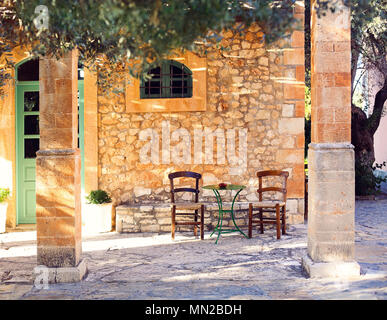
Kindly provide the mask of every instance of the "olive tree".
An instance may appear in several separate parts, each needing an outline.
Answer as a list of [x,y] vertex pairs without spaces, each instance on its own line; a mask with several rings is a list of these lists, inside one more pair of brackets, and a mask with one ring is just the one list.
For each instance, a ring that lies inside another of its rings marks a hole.
[[[131,75],[138,77],[145,74],[144,71],[157,64],[164,58],[178,51],[190,50],[205,53],[206,46],[218,43],[221,38],[221,31],[229,28],[242,32],[254,22],[260,26],[264,33],[265,41],[269,43],[287,34],[294,25],[295,20],[293,14],[294,0],[273,1],[269,0],[89,0],[4,0],[0,6],[0,56],[6,57],[15,46],[28,46],[33,56],[49,55],[59,57],[68,51],[77,47],[80,61],[99,70],[99,81],[101,86],[107,88],[119,71],[128,71]],[[4,61],[5,65],[0,72],[0,86],[9,76],[6,66],[13,67],[10,57]],[[40,22],[38,5],[47,7],[48,19],[46,26]]]

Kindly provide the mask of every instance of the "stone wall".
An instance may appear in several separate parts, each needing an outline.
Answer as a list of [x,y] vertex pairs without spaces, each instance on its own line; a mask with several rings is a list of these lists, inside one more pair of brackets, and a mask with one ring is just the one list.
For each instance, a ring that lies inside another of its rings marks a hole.
[[[304,99],[303,32],[297,30],[287,39],[270,47],[266,46],[262,40],[263,35],[257,26],[252,26],[244,37],[226,30],[221,45],[227,49],[222,51],[216,48],[209,49],[206,56],[207,68],[207,97],[206,111],[200,112],[130,112],[126,109],[125,93],[115,96],[98,96],[99,187],[111,193],[115,205],[164,203],[170,200],[168,174],[173,171],[184,170],[199,172],[203,175],[202,185],[222,182],[247,185],[247,188],[239,195],[239,201],[257,201],[256,191],[258,183],[256,172],[260,170],[276,169],[287,170],[291,173],[288,185],[288,211],[293,223],[303,223],[304,172]],[[201,162],[195,145],[195,130],[214,132],[220,132],[221,139],[214,143],[213,162],[206,160],[204,151],[205,139],[202,139],[203,149],[199,153],[203,156]],[[162,127],[167,128],[170,146],[170,162],[163,163],[163,156],[165,137]],[[151,130],[158,143],[151,146],[149,140],[141,141],[141,134],[147,129]],[[145,163],[140,158],[149,146],[148,160],[155,160],[151,157],[152,147],[158,156],[158,162]],[[217,153],[221,148],[216,145],[225,138],[225,161],[217,157]],[[204,190],[199,198],[204,201],[216,201],[211,191]],[[239,152],[245,138],[247,142],[246,168],[241,163],[243,152]],[[233,147],[232,133],[229,137],[227,131],[235,133],[235,155],[228,153]],[[303,13],[299,7],[295,13],[302,19]],[[231,193],[224,200],[231,201]]]

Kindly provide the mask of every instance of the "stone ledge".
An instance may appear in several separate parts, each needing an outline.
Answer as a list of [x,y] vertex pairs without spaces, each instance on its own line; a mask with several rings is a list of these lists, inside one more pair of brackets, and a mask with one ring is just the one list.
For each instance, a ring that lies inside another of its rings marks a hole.
[[322,150],[341,149],[354,149],[354,146],[350,143],[340,142],[338,143],[310,143],[308,147],[310,148],[308,149],[318,150]]
[[361,200],[359,201],[366,200],[372,200],[372,201],[376,200],[376,196],[374,195],[358,196],[356,194],[355,199],[356,200]]
[[67,156],[80,155],[80,148],[70,149],[63,148],[65,149],[61,149],[55,148],[57,149],[42,149],[37,151],[36,153],[37,157],[49,157],[58,156],[62,157],[63,156]]
[[[42,265],[40,265],[34,268],[34,279],[35,285],[45,285],[45,283],[53,284],[54,283],[70,283],[79,282],[87,276],[88,270],[87,263],[88,263],[87,259],[82,259],[77,267],[59,267],[57,268],[53,267],[49,267]],[[40,281],[37,284],[36,281]]]
[[[171,203],[158,203],[124,204],[116,207],[116,231],[120,233],[127,232],[170,232],[171,222],[170,214],[171,210]],[[304,215],[303,211],[304,203],[304,199],[288,199],[287,223],[290,224],[304,224]],[[218,206],[216,202],[200,202],[205,205],[204,220],[205,228],[209,231],[213,229],[218,220]],[[248,225],[248,209],[249,203],[255,201],[245,201],[243,202],[235,202],[234,207],[235,213],[235,220],[238,226],[246,229]],[[230,215],[226,214],[223,221],[227,225],[232,226],[232,221]],[[223,209],[230,209],[232,202],[223,202]],[[191,227],[186,227],[180,226],[181,230],[189,231]]]
[[[123,204],[116,207],[116,212],[121,211],[132,210],[144,212],[151,211],[155,209],[169,211],[171,208],[171,203],[144,203],[140,204]],[[248,209],[249,204],[248,200],[244,202],[235,202],[234,204],[234,208],[239,209]],[[201,201],[200,203],[204,204],[207,209],[212,210],[216,210],[219,208],[218,207],[217,203],[211,202],[203,202]],[[224,209],[225,208],[231,207],[232,202],[223,202]]]
[[[121,204],[115,208],[116,212],[124,212],[128,210],[132,210],[136,211],[143,212],[151,211],[155,209],[165,211],[169,211],[171,207],[171,203],[153,202],[155,203],[147,203]],[[237,202],[237,200],[234,204],[234,208],[238,210],[248,210],[249,203],[255,203],[258,201],[249,201]],[[215,202],[208,202],[200,201],[200,203],[204,204],[206,209],[213,210],[217,210],[219,205]],[[287,200],[287,206],[292,208],[298,205],[294,202],[302,201],[302,205],[304,198],[291,198]],[[230,208],[232,203],[227,201],[228,202],[223,202],[223,208]],[[289,213],[289,209],[287,212]]]
[[307,253],[302,259],[302,267],[304,271],[308,274],[310,278],[351,278],[360,276],[360,265],[356,261],[348,262],[314,262]]

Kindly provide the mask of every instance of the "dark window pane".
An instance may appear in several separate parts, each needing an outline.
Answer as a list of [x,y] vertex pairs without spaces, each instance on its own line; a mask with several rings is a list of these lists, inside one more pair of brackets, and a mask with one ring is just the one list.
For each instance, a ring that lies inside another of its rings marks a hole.
[[161,93],[161,88],[150,88],[148,94],[155,95],[160,95]]
[[188,84],[187,80],[181,81],[183,80],[175,80],[173,81],[172,82],[172,87],[173,87],[176,88],[174,87],[180,88],[189,86],[188,85]]
[[39,92],[37,91],[35,92],[24,92],[24,111],[28,112],[33,111],[39,111]]
[[18,81],[39,81],[39,59],[34,59],[26,62],[19,66],[17,74]]
[[184,87],[186,88],[172,88],[171,91],[172,89],[172,94],[176,95],[177,94],[187,95],[188,93],[188,88]]
[[161,68],[159,67],[152,69],[147,73],[150,75],[152,75],[152,78],[160,78],[161,70]]
[[173,65],[171,65],[170,67],[171,71],[170,69],[171,74],[175,75],[173,76],[178,75],[182,75],[183,73],[183,72],[182,68],[179,68]]
[[24,118],[24,134],[27,135],[32,135],[39,134],[39,116],[37,115],[26,115]]
[[161,94],[161,81],[148,81],[146,85],[146,93],[154,95],[154,94],[159,95]]
[[171,89],[173,94],[182,94],[183,90],[182,88],[173,88]]
[[37,138],[35,139],[25,139],[24,144],[25,149],[24,150],[24,158],[36,158],[36,153],[39,149],[39,139]]
[[188,84],[187,80],[183,80],[185,81],[172,81],[172,94],[187,94],[188,92]]
[[149,83],[149,87],[152,88],[160,88],[161,86],[161,81],[149,81],[151,82],[147,82]]

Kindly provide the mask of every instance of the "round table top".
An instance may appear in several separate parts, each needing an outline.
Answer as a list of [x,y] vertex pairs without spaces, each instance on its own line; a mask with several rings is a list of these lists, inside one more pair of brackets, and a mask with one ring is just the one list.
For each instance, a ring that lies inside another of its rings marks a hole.
[[226,187],[222,187],[222,189],[218,184],[216,185],[209,185],[203,186],[203,189],[218,190],[240,190],[245,188],[247,187],[243,185],[227,184],[226,183]]

